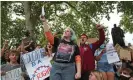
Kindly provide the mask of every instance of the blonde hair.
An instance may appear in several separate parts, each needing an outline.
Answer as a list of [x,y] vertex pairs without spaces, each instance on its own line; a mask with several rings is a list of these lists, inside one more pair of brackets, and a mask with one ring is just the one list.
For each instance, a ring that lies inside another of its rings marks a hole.
[[104,80],[103,74],[100,72],[95,70],[90,72],[93,73],[95,76],[97,80]]

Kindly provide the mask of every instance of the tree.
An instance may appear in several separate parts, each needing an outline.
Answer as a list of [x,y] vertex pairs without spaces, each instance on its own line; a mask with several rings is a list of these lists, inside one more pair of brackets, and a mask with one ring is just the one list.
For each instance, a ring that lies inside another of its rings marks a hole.
[[[115,1],[110,2],[104,1],[51,1],[53,2],[48,1],[42,2],[44,1],[36,2],[38,1],[27,2],[29,1],[23,2],[4,2],[3,0],[2,5],[2,28],[2,41],[5,39],[9,39],[15,42],[12,43],[16,44],[20,43],[21,39],[24,35],[24,31],[29,30],[30,30],[35,37],[36,41],[42,44],[46,43],[45,36],[44,38],[43,32],[43,28],[42,23],[39,18],[39,17],[41,13],[41,8],[44,4],[46,16],[45,14],[45,16],[48,21],[48,22],[51,27],[52,32],[54,32],[58,31],[63,32],[63,29],[68,26],[74,29],[78,37],[81,33],[85,33],[90,37],[98,37],[97,35],[97,31],[95,27],[97,23],[99,23],[102,18],[105,17],[109,20],[110,18],[109,13],[112,13],[115,8],[114,4],[118,4],[119,3]],[[17,16],[21,16],[25,18],[26,19],[17,18],[14,20],[12,20],[12,13],[15,13]],[[15,39],[16,41],[13,40]]]
[[120,1],[120,3],[119,1],[117,6],[118,12],[119,12],[123,13],[121,17],[122,17],[121,21],[120,22],[120,26],[122,26],[126,32],[128,32],[133,33],[133,1]]

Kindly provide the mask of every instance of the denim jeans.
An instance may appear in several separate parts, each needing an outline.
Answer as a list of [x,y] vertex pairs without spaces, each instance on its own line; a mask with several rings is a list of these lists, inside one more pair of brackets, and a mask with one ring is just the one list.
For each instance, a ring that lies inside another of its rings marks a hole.
[[52,65],[52,67],[50,73],[50,80],[75,80],[75,74],[76,72],[75,67],[75,63],[62,63],[54,62]]
[[101,72],[114,72],[113,65],[108,63],[109,62],[98,62],[97,65],[97,70]]

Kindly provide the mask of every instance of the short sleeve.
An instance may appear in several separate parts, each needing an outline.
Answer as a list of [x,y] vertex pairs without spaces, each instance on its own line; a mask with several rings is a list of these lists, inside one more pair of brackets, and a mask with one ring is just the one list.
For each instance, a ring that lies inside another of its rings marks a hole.
[[57,48],[60,42],[60,39],[56,37],[54,37],[54,38],[53,51],[54,53],[57,52]]
[[75,45],[75,56],[80,55],[80,53],[78,45]]

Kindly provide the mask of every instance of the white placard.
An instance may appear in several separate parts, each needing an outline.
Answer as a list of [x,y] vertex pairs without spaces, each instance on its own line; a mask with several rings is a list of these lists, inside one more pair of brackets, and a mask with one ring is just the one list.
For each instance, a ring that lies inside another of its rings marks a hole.
[[22,71],[21,68],[18,68],[14,69],[5,73],[7,74],[3,76],[1,76],[1,80],[23,80],[22,76],[21,75]]
[[117,52],[113,51],[108,52],[106,53],[108,62],[110,64],[120,61],[120,60],[118,56]]
[[44,52],[43,50],[45,49],[38,49],[40,50],[36,50],[29,53],[23,55],[23,57],[25,65],[26,68],[29,76],[31,80],[43,80],[48,77],[49,77],[51,68],[51,65],[50,60],[48,56],[41,56],[45,53]]
[[107,45],[106,43],[106,51],[116,51],[113,45],[113,44],[108,43]]

